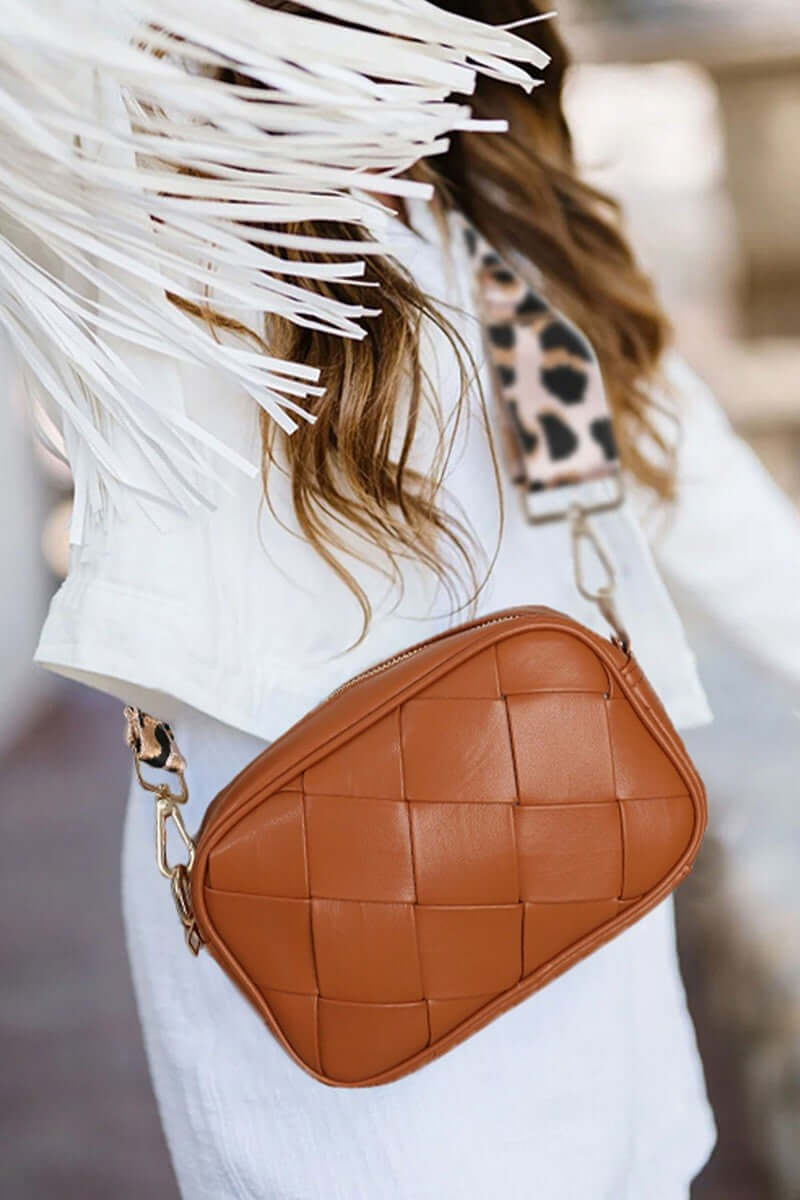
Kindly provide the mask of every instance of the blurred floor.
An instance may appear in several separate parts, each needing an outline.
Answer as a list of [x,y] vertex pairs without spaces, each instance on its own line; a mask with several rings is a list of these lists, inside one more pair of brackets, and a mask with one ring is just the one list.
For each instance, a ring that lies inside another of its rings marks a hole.
[[[148,1081],[125,960],[118,896],[119,843],[128,766],[119,703],[66,683],[58,688],[53,704],[1,764],[0,857],[5,934],[0,952],[0,971],[5,982],[0,1003],[4,1068],[0,1082],[0,1139],[5,1148],[0,1185],[3,1200],[49,1200],[54,1196],[98,1200],[171,1199],[177,1196]],[[693,1191],[693,1200],[767,1200],[770,1196],[747,1139],[744,1101],[735,1048],[722,1037],[706,1006],[702,958],[686,928],[684,968],[720,1129],[720,1147]],[[762,714],[770,698],[763,681],[748,690],[748,664],[730,659],[723,644],[705,634],[706,670],[713,695],[735,682],[740,693],[756,694]],[[730,707],[724,714],[726,725],[692,734],[694,752],[717,784],[731,768],[730,746],[737,743]],[[684,906],[683,923],[691,920],[691,906]],[[742,710],[743,725],[752,718]]]
[[110,1200],[171,1199],[177,1195],[149,1084],[125,956],[119,900],[119,856],[129,760],[123,741],[120,704],[75,685],[63,684],[36,724],[0,763],[0,898],[4,915],[0,965],[0,1029],[3,1069],[0,1075],[0,1194],[4,1200]]

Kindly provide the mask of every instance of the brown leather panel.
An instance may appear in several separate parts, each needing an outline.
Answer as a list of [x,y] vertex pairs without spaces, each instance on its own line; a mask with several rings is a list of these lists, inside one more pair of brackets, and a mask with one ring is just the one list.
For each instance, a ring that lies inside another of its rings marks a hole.
[[306,898],[309,893],[302,793],[287,792],[274,795],[265,809],[254,811],[240,821],[215,847],[209,857],[208,883],[214,889],[263,894],[264,880],[271,880],[275,895],[286,898]]
[[424,994],[421,976],[414,905],[315,899],[311,902],[312,912],[312,932],[320,995],[329,999],[381,1003],[405,1003],[424,999]]
[[494,645],[486,650],[477,654],[435,681],[422,691],[419,695],[429,698],[478,698],[500,699],[501,693]]
[[319,1021],[322,1068],[328,1078],[341,1083],[357,1082],[380,1074],[393,1066],[400,1054],[406,1060],[425,1048],[429,1041],[427,1007],[424,1001],[403,1005],[377,1005],[344,1003],[319,999]]
[[516,902],[519,898],[516,844],[512,804],[430,803],[413,801],[409,804],[418,896],[420,904],[503,904]]
[[623,886],[623,858],[622,833],[618,804],[613,802],[554,806],[522,805],[515,808],[521,896],[524,901],[614,899],[619,897]]
[[406,797],[410,800],[431,801],[461,801],[479,803],[512,802],[517,798],[513,758],[508,736],[508,720],[504,700],[457,698],[446,701],[424,697],[407,700],[401,710],[402,741]]
[[523,959],[525,975],[529,974],[587,935],[617,917],[624,905],[617,899],[608,900],[525,903]]
[[431,1042],[436,1042],[450,1032],[460,1026],[463,1022],[492,1001],[495,997],[491,994],[477,997],[465,997],[454,999],[428,1001],[429,1018]]
[[307,1063],[317,1072],[321,1071],[317,1033],[319,996],[315,995],[301,995],[289,992],[264,990],[264,999],[277,1021],[288,1043],[298,1058]]
[[311,906],[309,901],[248,895],[205,888],[209,916],[219,936],[236,956],[259,990],[277,989],[309,994],[316,993],[317,987],[311,938]]
[[508,696],[507,704],[518,783],[518,797],[521,804],[588,803],[616,800],[614,774],[608,733],[606,709],[608,702],[599,694],[545,692]]
[[352,684],[312,713],[250,765],[209,808],[201,833],[193,882],[194,909],[208,946],[298,1062],[323,1082],[349,1086],[389,1082],[440,1054],[606,941],[660,901],[690,868],[705,824],[705,800],[701,782],[637,663],[621,650],[551,610],[522,608],[438,637]]
[[667,796],[677,794],[687,790],[681,776],[669,757],[659,752],[653,737],[626,699],[621,698],[608,701],[608,712],[616,792],[619,799]]
[[478,994],[491,990],[495,995],[509,988],[519,980],[522,974],[521,951],[522,905],[515,904],[506,906],[419,906],[417,910],[418,939],[425,995],[432,999],[450,999]]
[[658,799],[625,799],[621,806],[626,854],[624,890],[622,894],[625,898],[639,896],[656,887],[672,868],[676,857],[685,852],[692,838],[695,820],[694,808],[688,795]]
[[527,694],[534,691],[579,692],[583,691],[604,694],[609,686],[609,677],[601,662],[590,647],[575,639],[566,641],[560,632],[538,632],[523,634],[499,644],[496,650],[502,695]]
[[309,894],[314,897],[369,901],[414,901],[416,895],[407,804],[403,801],[377,800],[344,796],[306,796],[309,864]]
[[397,709],[305,771],[302,781],[305,795],[330,794],[385,799],[403,799],[403,785],[398,710]]

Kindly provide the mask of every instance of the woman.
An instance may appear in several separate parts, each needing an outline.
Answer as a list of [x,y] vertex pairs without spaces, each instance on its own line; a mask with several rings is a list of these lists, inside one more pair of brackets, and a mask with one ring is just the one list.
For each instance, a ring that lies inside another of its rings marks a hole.
[[[134,506],[78,554],[43,631],[36,658],[56,671],[91,682],[170,721],[189,766],[188,825],[196,826],[212,796],[270,741],[355,672],[472,613],[532,602],[550,604],[603,631],[603,620],[576,591],[566,526],[527,524],[507,472],[493,454],[499,431],[479,323],[463,218],[536,285],[594,347],[604,376],[632,501],[595,518],[620,570],[618,603],[640,660],[678,727],[699,726],[710,716],[677,615],[651,557],[642,526],[655,498],[672,523],[658,550],[664,566],[749,638],[771,613],[747,611],[726,583],[744,572],[728,532],[754,506],[783,540],[798,533],[796,520],[690,371],[668,353],[668,325],[620,230],[617,211],[577,177],[560,100],[567,56],[553,22],[535,25],[537,40],[552,57],[543,86],[528,97],[489,77],[479,80],[476,114],[510,121],[509,133],[464,132],[414,176],[434,185],[435,203],[391,201],[371,222],[391,254],[370,258],[369,282],[380,281],[380,315],[368,318],[363,342],[272,318],[265,337],[269,353],[321,369],[322,393],[312,400],[316,421],[287,436],[223,373],[183,359],[168,368],[189,417],[243,457],[257,456],[264,478],[251,480],[229,466],[213,510],[154,524]],[[155,1091],[182,1195],[191,1200],[429,1200],[574,1200],[681,1200],[711,1151],[715,1132],[677,966],[671,901],[445,1057],[393,1085],[361,1090],[325,1089],[297,1069],[209,956],[188,957],[163,882],[152,869],[151,809],[134,785],[129,798],[123,856],[123,900],[131,962]],[[521,22],[534,12],[527,0],[453,0],[437,7],[490,24]],[[183,303],[185,314],[211,324],[225,345],[246,323],[217,304]],[[373,294],[351,282],[317,280],[312,286],[331,300],[370,304]],[[362,241],[370,235],[349,225],[298,222],[291,232]],[[136,371],[155,394],[166,386],[164,363],[140,354]],[[683,429],[677,455],[672,406]],[[286,250],[287,271],[304,252]]]

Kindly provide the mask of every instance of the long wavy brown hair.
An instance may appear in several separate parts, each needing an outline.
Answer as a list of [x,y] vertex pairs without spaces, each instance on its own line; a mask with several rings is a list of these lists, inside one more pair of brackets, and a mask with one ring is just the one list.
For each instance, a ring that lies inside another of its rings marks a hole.
[[[288,436],[262,415],[263,469],[266,500],[273,470],[288,472],[298,530],[348,585],[361,605],[365,631],[371,616],[369,600],[343,559],[353,554],[353,532],[365,548],[380,548],[389,574],[401,580],[401,561],[412,557],[438,574],[457,595],[466,578],[472,598],[481,587],[469,524],[441,511],[441,487],[455,425],[439,420],[433,470],[414,471],[411,454],[425,406],[438,413],[419,355],[421,321],[432,320],[451,342],[462,368],[456,423],[473,391],[474,365],[446,313],[432,303],[406,271],[390,258],[370,258],[367,277],[380,284],[380,315],[366,321],[366,338],[357,342],[271,318],[267,338],[271,352],[319,367],[325,392],[312,403],[316,420]],[[542,85],[530,94],[482,76],[470,101],[477,116],[507,118],[510,130],[501,134],[459,132],[453,136],[449,151],[415,170],[434,184],[439,210],[454,206],[464,212],[498,251],[519,253],[543,272],[554,303],[582,329],[595,347],[611,401],[622,460],[635,477],[664,498],[672,494],[671,457],[655,419],[651,388],[669,333],[668,323],[623,233],[618,204],[579,178],[562,104],[562,90],[569,59],[553,19],[531,25],[531,38],[551,56]],[[537,12],[530,0],[445,0],[438,8],[493,25],[519,21]],[[301,222],[291,226],[292,232],[360,241],[370,235],[352,226]],[[356,284],[309,283],[339,301],[375,303],[375,289],[360,293]],[[307,13],[303,5],[281,0],[255,0],[266,6]]]

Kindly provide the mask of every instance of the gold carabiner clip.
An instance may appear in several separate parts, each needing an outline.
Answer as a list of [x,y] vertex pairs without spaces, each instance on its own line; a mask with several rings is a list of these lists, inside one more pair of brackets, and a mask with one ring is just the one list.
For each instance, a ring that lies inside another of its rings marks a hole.
[[[589,521],[586,511],[579,504],[572,504],[568,511],[576,586],[583,597],[595,604],[616,635],[612,639],[626,655],[630,653],[630,638],[615,604],[616,574],[613,562],[606,548]],[[586,544],[591,548],[605,576],[605,582],[593,589],[587,584],[584,570],[583,549]]]
[[[194,864],[195,844],[187,830],[175,797],[166,785],[157,788],[156,813],[156,840],[157,864],[160,872],[165,878],[172,879],[177,866],[183,866],[186,871],[190,873]],[[182,864],[171,865],[168,859],[167,837],[168,831],[168,823],[171,819],[187,852],[187,861]]]
[[[193,954],[198,954],[202,941],[194,916],[191,899],[191,877],[196,851],[195,843],[185,826],[180,808],[188,799],[188,789],[185,778],[186,763],[177,747],[169,725],[158,721],[130,705],[125,710],[127,743],[131,748],[137,780],[143,789],[155,795],[155,823],[156,861],[159,872],[170,881],[172,896],[183,927],[187,945]],[[173,791],[168,784],[151,782],[142,775],[142,763],[169,771],[178,778],[178,790]],[[170,863],[168,849],[168,828],[171,820],[186,851],[186,862]]]

